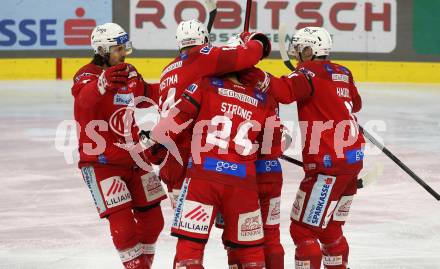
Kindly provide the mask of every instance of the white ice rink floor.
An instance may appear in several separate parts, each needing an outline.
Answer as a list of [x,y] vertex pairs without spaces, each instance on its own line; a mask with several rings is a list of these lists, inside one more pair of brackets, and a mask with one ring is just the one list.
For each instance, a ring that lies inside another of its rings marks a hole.
[[[117,254],[112,245],[106,221],[98,218],[91,196],[75,164],[67,164],[62,153],[56,150],[54,145],[55,131],[61,121],[72,118],[72,98],[70,94],[70,82],[13,81],[0,83],[0,269],[84,268],[122,268]],[[350,245],[350,268],[355,269],[413,269],[417,268],[432,269],[440,268],[440,204],[383,154],[367,155],[364,171],[369,171],[377,161],[384,165],[384,172],[373,185],[359,191],[351,209],[350,216],[345,232]],[[365,123],[370,120],[381,120],[385,122],[387,130],[379,133],[388,147],[431,186],[440,192],[440,86],[394,85],[360,84],[359,89],[364,101],[363,111],[359,114],[360,122]],[[286,252],[285,260],[286,268],[294,268],[294,247],[288,231],[290,208],[303,173],[299,168],[283,162],[285,174],[282,201],[282,239]],[[172,211],[167,201],[163,205],[166,221],[166,226],[158,242],[154,269],[171,268],[174,253],[175,239],[169,236],[170,222]],[[225,255],[220,240],[220,232],[214,229],[206,249],[205,268],[227,268]],[[294,107],[283,108],[282,115],[285,120],[296,120]]]

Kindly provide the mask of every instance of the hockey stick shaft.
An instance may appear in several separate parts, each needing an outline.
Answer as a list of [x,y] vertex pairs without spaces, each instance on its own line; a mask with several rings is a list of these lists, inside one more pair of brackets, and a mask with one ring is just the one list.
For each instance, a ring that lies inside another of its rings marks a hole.
[[203,0],[202,2],[204,3],[205,7],[209,13],[209,15],[207,27],[208,33],[212,33],[211,32],[217,13],[217,5],[216,0]]
[[[300,161],[291,157],[285,155],[281,155],[280,158],[281,159],[293,164],[294,164],[298,166],[303,167],[303,162]],[[357,181],[357,188],[360,189],[364,187],[364,183],[362,178],[359,178]]]
[[390,151],[383,145],[378,141],[367,131],[361,126],[359,124],[359,128],[365,137],[369,140],[377,147],[388,157],[395,163],[403,170],[414,180],[420,185],[428,192],[438,201],[440,201],[440,194],[439,194],[433,189],[423,180],[417,175],[398,158]]
[[217,9],[212,10],[209,14],[209,19],[207,27],[208,32],[211,33],[212,28],[214,23],[217,12]]
[[248,32],[250,27],[250,20],[252,5],[252,0],[247,0],[246,8],[245,13],[244,30],[246,32]]

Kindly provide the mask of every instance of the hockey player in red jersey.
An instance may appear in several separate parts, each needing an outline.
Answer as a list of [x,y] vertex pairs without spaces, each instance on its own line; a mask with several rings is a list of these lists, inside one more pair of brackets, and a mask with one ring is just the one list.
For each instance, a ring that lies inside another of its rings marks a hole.
[[[154,255],[154,245],[163,227],[163,219],[160,203],[166,196],[158,178],[154,173],[142,170],[133,159],[129,151],[133,144],[138,142],[138,128],[133,118],[134,107],[150,105],[143,103],[136,104],[135,97],[144,96],[157,100],[158,91],[157,86],[148,84],[143,81],[142,77],[132,65],[124,63],[125,57],[131,50],[131,43],[126,32],[119,25],[112,23],[106,23],[95,28],[91,36],[91,41],[95,54],[92,62],[84,66],[75,74],[72,94],[75,98],[74,105],[74,113],[75,119],[78,123],[79,150],[80,156],[79,165],[84,179],[91,192],[100,217],[108,219],[113,242],[120,255],[123,265],[128,269],[150,269]],[[140,157],[145,159],[142,151]]]
[[219,78],[210,77],[201,79],[189,86],[170,113],[175,110],[179,111],[178,115],[162,118],[152,132],[152,139],[167,146],[170,142],[180,138],[168,128],[175,123],[181,125],[191,120],[192,126],[191,157],[185,179],[177,203],[172,229],[172,234],[178,237],[175,261],[175,268],[198,269],[203,268],[203,252],[215,217],[218,211],[223,215],[225,226],[223,240],[238,259],[239,268],[264,268],[263,228],[257,190],[255,162],[257,158],[258,141],[266,121],[274,112],[274,100],[269,96],[256,90],[252,87],[245,87],[238,82],[234,74],[229,74]]
[[[209,34],[204,24],[196,20],[189,20],[180,22],[177,28],[176,37],[180,54],[169,64],[163,70],[160,79],[160,98],[159,105],[162,115],[166,115],[169,109],[182,94],[185,88],[198,79],[205,76],[219,75],[251,67],[256,64],[263,58],[269,55],[271,49],[271,45],[269,39],[264,34],[243,32],[240,37],[243,41],[242,45],[234,47],[225,46],[221,47],[210,46],[209,38]],[[180,163],[174,156],[170,156],[160,171],[160,177],[167,183],[171,199],[174,203],[185,176],[190,144],[182,141],[190,141],[190,134],[187,130],[186,135],[182,135],[176,143],[180,144],[179,150],[184,164]]]
[[[255,163],[256,169],[256,178],[257,182],[259,203],[261,208],[264,236],[264,247],[265,264],[267,269],[284,269],[284,249],[280,241],[280,211],[281,193],[283,181],[282,167],[278,159],[282,153],[285,145],[289,139],[285,128],[281,124],[279,116],[279,109],[277,103],[274,103],[273,111],[274,115],[266,120],[266,124],[262,134],[264,143],[261,146],[257,154],[258,158]],[[235,252],[230,250],[225,243],[225,248],[228,252],[228,263],[230,268],[240,268],[237,256]],[[216,226],[224,230],[224,223],[222,214],[218,213],[216,219]],[[241,73],[248,71],[242,71]]]
[[[332,44],[331,37],[325,29],[317,27],[309,27],[298,30],[293,37],[288,51],[295,56],[299,62],[295,72],[279,79],[274,77],[270,78],[270,92],[279,102],[287,104],[296,101],[297,105],[303,144],[303,157],[305,176],[300,185],[291,213],[291,223],[290,232],[296,247],[295,257],[296,269],[319,269],[322,261],[325,268],[334,269],[346,269],[348,262],[349,245],[343,234],[342,227],[347,218],[353,198],[357,189],[356,184],[357,176],[362,168],[364,139],[358,128],[357,119],[354,114],[360,110],[362,103],[350,71],[345,67],[332,62],[328,58]],[[313,82],[313,90],[297,87],[292,79],[302,74],[307,74]],[[261,71],[254,72],[253,80],[262,80],[271,77]]]

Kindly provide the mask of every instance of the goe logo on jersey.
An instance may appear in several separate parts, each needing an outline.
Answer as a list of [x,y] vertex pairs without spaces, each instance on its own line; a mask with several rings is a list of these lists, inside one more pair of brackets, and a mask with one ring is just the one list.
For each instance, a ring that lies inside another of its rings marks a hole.
[[203,167],[204,169],[230,175],[239,177],[243,178],[246,177],[246,165],[226,161],[218,159],[208,157],[204,159]]
[[281,172],[281,165],[278,160],[274,159],[270,160],[257,160],[255,163],[256,168],[256,172],[259,174],[263,173],[280,172]]
[[336,180],[336,177],[325,175],[318,175],[317,180],[313,187],[310,198],[307,205],[303,219],[303,222],[310,225],[320,227],[321,220],[327,207],[328,201],[333,187]]

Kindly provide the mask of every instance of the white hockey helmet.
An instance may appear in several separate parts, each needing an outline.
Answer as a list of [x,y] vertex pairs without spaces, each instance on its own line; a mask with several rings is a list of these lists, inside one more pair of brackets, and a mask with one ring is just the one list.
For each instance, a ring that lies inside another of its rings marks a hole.
[[289,48],[289,54],[294,55],[295,51],[301,52],[307,47],[311,48],[315,57],[325,56],[329,56],[332,46],[332,39],[330,35],[327,30],[321,27],[306,27],[297,31],[293,36],[290,43]]
[[129,54],[132,52],[132,44],[127,33],[122,27],[115,23],[104,23],[106,24],[99,25],[95,27],[91,35],[91,45],[94,50],[95,54],[99,54],[101,49],[105,53],[110,53],[110,47],[117,45],[125,45],[126,52]]
[[190,19],[192,20],[188,20],[180,22],[177,28],[176,35],[179,50],[180,50],[186,47],[200,45],[204,44],[209,42],[209,34],[207,29],[205,25],[199,21],[195,19]]

